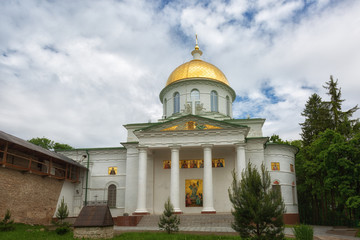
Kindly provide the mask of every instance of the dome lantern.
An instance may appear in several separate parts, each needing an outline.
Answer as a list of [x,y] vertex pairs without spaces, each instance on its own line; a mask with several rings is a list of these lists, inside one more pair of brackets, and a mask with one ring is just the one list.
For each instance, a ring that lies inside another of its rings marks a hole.
[[191,53],[193,57],[194,60],[201,60],[202,51],[199,49],[198,42],[197,33],[196,36],[196,44],[195,48]]

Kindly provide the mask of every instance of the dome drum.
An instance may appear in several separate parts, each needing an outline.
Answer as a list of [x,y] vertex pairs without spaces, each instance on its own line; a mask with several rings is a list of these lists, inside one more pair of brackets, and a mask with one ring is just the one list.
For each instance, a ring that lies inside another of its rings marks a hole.
[[[165,87],[160,93],[160,100],[163,104],[163,118],[175,117],[187,114],[203,115],[212,118],[220,118],[227,119],[232,117],[232,103],[235,99],[236,95],[234,90],[230,86],[226,77],[220,69],[213,65],[200,59],[202,52],[196,43],[195,49],[192,53],[194,59],[179,66],[170,74]],[[191,91],[196,88],[199,92],[199,99],[195,100],[191,98]]]

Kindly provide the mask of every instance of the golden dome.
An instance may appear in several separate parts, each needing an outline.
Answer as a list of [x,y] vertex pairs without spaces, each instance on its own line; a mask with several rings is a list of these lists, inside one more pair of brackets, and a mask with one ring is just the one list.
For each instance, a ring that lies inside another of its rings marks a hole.
[[229,83],[227,79],[220,69],[219,69],[215,66],[207,62],[203,61],[199,59],[195,59],[181,65],[174,70],[170,75],[167,81],[166,86],[167,86],[173,83],[181,80],[199,78],[209,79],[223,83],[229,86]]

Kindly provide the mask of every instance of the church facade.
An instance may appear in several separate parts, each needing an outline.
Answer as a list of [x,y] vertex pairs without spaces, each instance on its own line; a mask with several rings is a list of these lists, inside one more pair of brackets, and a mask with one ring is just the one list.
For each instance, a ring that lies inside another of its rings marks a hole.
[[192,53],[194,59],[177,67],[170,75],[160,95],[160,100],[163,105],[163,118],[156,123],[144,123],[124,125],[128,132],[127,141],[118,148],[78,149],[59,152],[89,168],[80,183],[64,185],[58,201],[64,198],[69,207],[72,216],[77,216],[83,205],[104,203],[108,204],[114,217],[127,213],[131,215],[161,214],[166,200],[170,197],[175,212],[181,214],[205,214],[230,213],[232,208],[228,195],[228,190],[232,182],[232,171],[235,170],[239,178],[249,162],[260,169],[262,163],[269,170],[274,188],[280,189],[286,208],[285,223],[298,223],[298,213],[296,189],[295,160],[296,148],[288,145],[269,143],[269,138],[262,135],[262,129],[265,119],[233,119],[232,114],[232,103],[235,99],[236,95],[222,71],[213,65],[201,60],[202,53],[197,44]]

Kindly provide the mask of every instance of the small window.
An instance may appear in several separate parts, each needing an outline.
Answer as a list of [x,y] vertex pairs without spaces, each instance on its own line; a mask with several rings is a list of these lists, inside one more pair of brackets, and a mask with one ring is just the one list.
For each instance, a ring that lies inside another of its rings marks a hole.
[[272,185],[272,190],[275,191],[279,192],[281,196],[281,186],[277,184],[276,185]]
[[290,164],[290,171],[293,172],[294,172],[294,165],[292,164]]
[[218,112],[218,95],[216,91],[211,91],[211,111],[214,112]]
[[180,95],[177,91],[175,94],[174,92],[174,113],[179,113],[180,111]]
[[116,207],[116,186],[113,184],[111,184],[108,188],[108,205],[111,209],[112,208]]
[[230,100],[229,96],[226,96],[226,115],[229,116],[230,116]]

